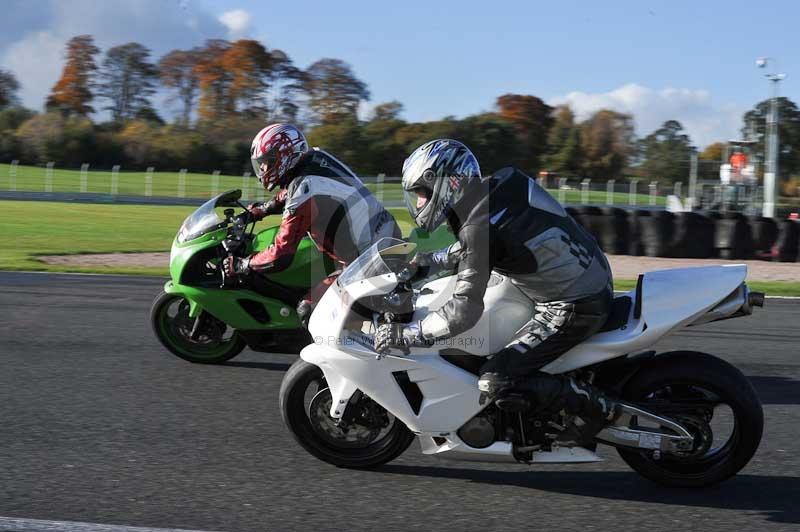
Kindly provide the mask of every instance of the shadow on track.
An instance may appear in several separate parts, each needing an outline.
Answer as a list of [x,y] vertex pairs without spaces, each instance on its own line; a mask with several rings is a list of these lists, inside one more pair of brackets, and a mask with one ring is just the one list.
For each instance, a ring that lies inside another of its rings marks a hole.
[[762,403],[768,405],[796,405],[800,404],[800,381],[781,376],[747,376],[755,389]]
[[481,483],[532,489],[561,494],[627,501],[683,506],[711,508],[761,513],[771,522],[800,524],[800,506],[796,502],[800,496],[800,478],[775,476],[739,475],[717,486],[705,489],[679,489],[662,487],[643,479],[633,472],[610,472],[538,471],[508,472],[458,468],[394,465],[389,464],[382,467],[378,471],[391,474],[458,479]]
[[287,371],[291,365],[290,363],[257,362],[243,361],[229,361],[219,365],[223,366],[262,369],[270,371]]

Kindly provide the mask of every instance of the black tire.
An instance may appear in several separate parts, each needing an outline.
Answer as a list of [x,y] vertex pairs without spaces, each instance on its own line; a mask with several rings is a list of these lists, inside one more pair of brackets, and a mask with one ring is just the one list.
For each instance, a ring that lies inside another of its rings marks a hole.
[[763,433],[763,410],[755,391],[749,381],[737,368],[722,360],[705,353],[683,351],[663,354],[651,360],[627,383],[622,394],[624,400],[645,405],[647,396],[666,387],[696,386],[713,393],[731,410],[734,423],[733,430],[725,445],[706,456],[688,459],[663,454],[658,461],[654,460],[651,453],[643,450],[618,448],[619,454],[626,463],[645,478],[665,486],[699,488],[713,485],[732,477],[748,463],[758,448]]
[[696,212],[680,212],[675,214],[674,223],[674,231],[671,254],[673,257],[686,258],[711,258],[714,254],[714,223],[706,217]]
[[779,262],[794,262],[798,260],[800,247],[800,222],[788,219],[780,222],[779,227],[779,236],[776,243],[778,258]]
[[601,238],[601,244],[605,252],[620,255],[628,254],[628,249],[631,238],[631,231],[629,218],[629,214],[626,210],[614,207],[606,207],[602,209],[604,223]]
[[320,368],[299,358],[289,369],[283,379],[280,391],[280,407],[283,420],[294,438],[304,449],[317,458],[338,467],[358,469],[369,469],[377,467],[393,460],[399,456],[410,446],[415,436],[399,419],[394,418],[387,433],[376,441],[363,446],[338,446],[323,437],[314,429],[307,410],[306,397],[309,386],[316,382],[319,390],[323,391],[327,389],[324,383],[324,377]]
[[674,229],[674,216],[671,212],[665,211],[650,211],[648,216],[642,213],[638,217],[640,241],[643,249],[644,255],[654,257],[668,257],[670,253],[671,242]]
[[[169,310],[177,301],[180,305],[185,298],[179,295],[162,292],[155,299],[151,307],[150,316],[151,325],[156,336],[160,343],[173,354],[192,363],[209,364],[220,364],[234,358],[246,347],[246,343],[235,330],[229,338],[215,343],[205,342],[194,342],[181,332],[182,328],[177,325],[174,317],[169,316]],[[209,315],[205,318],[212,324],[219,327],[226,327],[223,323]]]
[[715,247],[720,258],[727,259],[750,259],[753,255],[753,239],[750,226],[745,216],[737,212],[727,212],[722,214],[715,224]]
[[772,254],[772,249],[778,239],[779,231],[778,224],[774,219],[757,216],[755,216],[748,219],[753,237],[754,249],[757,258],[771,258]]

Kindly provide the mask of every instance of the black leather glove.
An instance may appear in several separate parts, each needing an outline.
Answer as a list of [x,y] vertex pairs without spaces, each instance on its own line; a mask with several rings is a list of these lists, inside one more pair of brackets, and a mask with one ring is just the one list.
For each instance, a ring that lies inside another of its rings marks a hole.
[[283,210],[274,197],[266,202],[258,202],[249,204],[247,208],[254,220],[258,221],[269,215],[280,214]]
[[401,350],[404,354],[408,354],[411,347],[418,347],[431,345],[429,342],[423,338],[419,322],[412,324],[391,323],[381,325],[378,329],[375,335],[375,350],[381,354],[386,354],[389,350],[393,348]]
[[223,285],[229,285],[237,278],[246,275],[250,270],[249,266],[250,258],[242,258],[231,256],[227,256],[222,263],[222,269],[224,276]]

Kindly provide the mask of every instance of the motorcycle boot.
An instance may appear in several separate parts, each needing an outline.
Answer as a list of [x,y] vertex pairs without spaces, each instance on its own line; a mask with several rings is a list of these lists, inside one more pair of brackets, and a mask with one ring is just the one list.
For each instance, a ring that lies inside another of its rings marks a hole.
[[515,389],[528,397],[536,412],[563,412],[571,419],[566,429],[557,435],[556,442],[565,445],[577,445],[590,442],[597,433],[617,418],[621,409],[620,404],[603,393],[592,385],[564,376],[538,373],[518,383]]

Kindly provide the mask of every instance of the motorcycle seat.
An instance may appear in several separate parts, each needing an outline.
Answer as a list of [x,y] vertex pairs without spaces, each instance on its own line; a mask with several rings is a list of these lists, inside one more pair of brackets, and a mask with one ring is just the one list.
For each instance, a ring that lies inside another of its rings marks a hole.
[[626,325],[629,319],[631,307],[633,303],[632,299],[627,294],[619,297],[614,298],[610,312],[607,321],[598,332],[606,332],[619,329],[625,325]]

